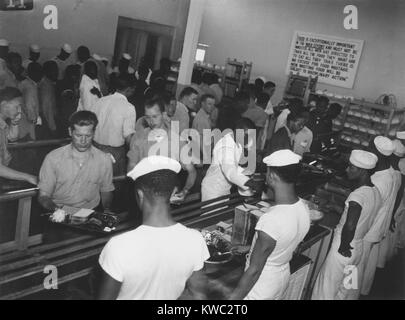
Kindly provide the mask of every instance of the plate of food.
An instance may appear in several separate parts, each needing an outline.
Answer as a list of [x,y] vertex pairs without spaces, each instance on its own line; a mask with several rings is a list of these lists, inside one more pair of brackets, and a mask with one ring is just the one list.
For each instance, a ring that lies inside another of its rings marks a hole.
[[309,210],[310,214],[310,218],[311,222],[315,222],[321,220],[324,216],[324,215],[321,211],[313,209],[311,209]]
[[219,265],[224,264],[232,260],[233,256],[231,252],[231,243],[226,240],[223,236],[221,232],[216,230],[211,232],[204,230],[201,232],[206,242],[208,249],[210,253],[210,258],[205,262],[208,264],[215,265]]

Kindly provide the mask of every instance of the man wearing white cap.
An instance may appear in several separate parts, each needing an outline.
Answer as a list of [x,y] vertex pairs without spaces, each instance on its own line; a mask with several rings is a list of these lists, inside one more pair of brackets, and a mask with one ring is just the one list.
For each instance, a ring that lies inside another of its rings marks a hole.
[[109,83],[110,88],[110,92],[115,92],[115,79],[119,77],[120,75],[124,74],[129,74],[135,77],[135,71],[131,66],[130,68],[130,64],[132,57],[127,53],[123,53],[118,63],[118,66],[116,66],[110,76]]
[[394,146],[391,140],[382,136],[377,136],[371,145],[370,150],[378,156],[378,161],[375,169],[375,173],[372,175],[371,180],[378,189],[382,198],[382,204],[370,229],[364,237],[364,253],[366,257],[364,277],[361,286],[361,294],[368,295],[374,280],[375,273],[378,263],[378,259],[381,242],[387,234],[389,230],[390,221],[396,198],[401,182],[400,174],[391,167],[390,158],[394,150]]
[[38,61],[40,57],[40,47],[36,44],[31,44],[29,48],[29,55],[28,59],[24,60],[22,66],[23,64],[24,69],[27,70],[28,66],[31,62],[38,62]]
[[128,175],[135,183],[135,196],[143,216],[143,224],[134,230],[122,234],[111,239],[104,248],[99,259],[99,263],[104,272],[98,297],[100,299],[151,300],[173,300],[179,298],[185,288],[193,291],[197,289],[203,277],[202,271],[205,262],[209,257],[209,252],[203,237],[198,231],[190,229],[175,221],[171,216],[169,200],[174,190],[176,177],[181,168],[180,163],[172,159],[161,156],[151,156],[140,161]]
[[52,59],[56,61],[58,65],[59,75],[59,79],[63,79],[66,67],[71,63],[69,59],[72,53],[72,49],[70,45],[69,44],[65,44],[61,47],[60,52],[57,56]]
[[7,87],[17,87],[17,83],[16,78],[12,71],[8,68],[7,63],[6,63],[9,51],[9,45],[8,41],[4,39],[0,39],[0,89],[3,89]]
[[[256,231],[250,251],[246,259],[246,265],[245,272],[231,296],[230,299],[264,300],[272,299],[283,299],[289,282],[290,272],[289,263],[296,248],[308,232],[310,225],[310,214],[307,206],[297,195],[295,191],[295,184],[301,168],[301,157],[290,150],[279,150],[262,160],[267,166],[267,184],[274,190],[275,198],[275,203],[259,220],[256,226]],[[235,252],[240,252],[237,247]]]
[[365,235],[369,230],[381,205],[381,197],[379,191],[373,184],[370,177],[372,170],[376,166],[378,159],[376,155],[367,151],[357,150],[352,150],[350,158],[350,163],[346,171],[348,179],[354,182],[355,190],[350,194],[345,202],[345,208],[339,223],[334,232],[334,236],[332,245],[328,255],[319,273],[313,291],[312,300],[337,300],[358,299],[360,292],[360,282],[350,288],[345,288],[345,269],[349,266],[357,267],[357,279],[361,281],[365,260],[363,254],[363,239]]
[[[401,191],[404,187],[404,183],[403,183],[397,197],[396,208],[398,204],[398,208],[395,213],[395,218],[391,222],[391,230],[394,230],[397,235],[396,238],[396,248],[405,248],[405,197],[403,197],[405,190]],[[404,178],[405,172],[405,158],[401,157],[398,163],[398,168]],[[401,141],[403,146],[405,142],[405,131],[401,131],[396,133],[397,139]],[[401,197],[401,201],[399,201],[400,195]]]

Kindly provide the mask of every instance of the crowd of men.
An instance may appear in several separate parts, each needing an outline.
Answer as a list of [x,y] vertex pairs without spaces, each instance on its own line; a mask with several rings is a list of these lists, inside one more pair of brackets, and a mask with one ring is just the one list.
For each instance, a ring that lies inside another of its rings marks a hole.
[[[248,85],[231,100],[224,98],[217,74],[194,71],[190,86],[184,87],[177,98],[165,89],[171,61],[162,58],[160,69],[152,72],[145,58],[136,71],[131,67],[131,55],[124,53],[115,68],[109,71],[108,60],[91,53],[87,47],[81,46],[76,50],[77,62],[71,65],[68,61],[74,50],[66,43],[54,59],[39,64],[40,48],[36,45],[29,46],[29,58],[23,62],[19,53],[9,52],[8,43],[4,38],[0,43],[0,179],[23,180],[39,187],[39,202],[45,210],[52,211],[68,206],[112,212],[113,176],[127,175],[135,181],[134,194],[143,218],[141,227],[114,238],[106,246],[99,261],[104,273],[99,298],[130,299],[177,299],[186,285],[199,298],[204,261],[209,257],[207,248],[200,235],[175,222],[170,215],[170,202],[182,203],[193,189],[200,191],[202,202],[230,194],[232,186],[237,186],[241,192],[262,193],[263,183],[252,178],[252,174],[261,170],[266,173],[266,184],[273,192],[275,205],[258,221],[252,246],[233,248],[235,255],[248,253],[245,272],[236,288],[227,295],[233,299],[283,299],[290,275],[289,264],[294,251],[309,230],[309,210],[295,192],[303,153],[320,152],[328,141],[321,140],[324,135],[332,132],[332,121],[341,111],[341,105],[331,104],[323,96],[307,107],[298,98],[276,107],[271,101],[276,85],[260,78]],[[375,137],[370,151],[352,150],[347,175],[356,187],[348,196],[328,257],[317,279],[313,294],[314,299],[355,299],[369,292],[377,266],[382,267],[404,241],[403,201],[405,165],[405,133],[399,131],[398,140],[392,141],[384,137]],[[12,159],[7,146],[9,142],[71,136],[71,143],[50,152],[42,163],[39,178],[9,168]],[[344,285],[345,268],[349,265],[357,268],[359,282],[354,289]],[[224,133],[218,140],[205,139],[204,132],[218,129]],[[255,155],[253,168],[240,160],[250,152]],[[208,150],[209,163],[202,161]],[[242,139],[237,139],[237,131],[242,132]],[[157,241],[163,236],[167,241]]]

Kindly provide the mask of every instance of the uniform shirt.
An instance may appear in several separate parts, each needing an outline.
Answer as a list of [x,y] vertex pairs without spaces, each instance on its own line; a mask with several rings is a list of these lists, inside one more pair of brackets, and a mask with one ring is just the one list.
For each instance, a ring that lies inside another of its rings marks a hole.
[[372,183],[376,186],[380,193],[382,200],[382,204],[378,212],[370,229],[364,238],[369,242],[380,242],[388,231],[392,213],[396,198],[401,182],[401,174],[397,171],[391,167],[385,170],[375,172],[371,177]]
[[19,89],[22,93],[24,101],[24,111],[27,116],[27,119],[32,122],[36,122],[39,115],[39,105],[38,86],[36,82],[31,79],[27,77],[27,78],[22,81],[19,85]]
[[113,171],[111,158],[108,155],[92,146],[89,151],[89,159],[80,167],[79,163],[73,158],[73,147],[70,143],[69,145],[59,148],[49,153],[46,157],[42,165],[39,176],[39,182],[38,186],[41,192],[47,195],[58,205],[65,205],[82,208],[92,209],[98,206],[100,201],[100,192],[110,192],[114,190],[113,180]]
[[[255,229],[265,233],[276,240],[276,245],[273,251],[267,259],[263,271],[274,266],[281,266],[287,264],[291,259],[294,251],[304,238],[309,230],[310,226],[310,214],[308,208],[301,199],[292,205],[277,205],[272,207],[264,214],[260,218]],[[250,257],[257,240],[257,233],[255,233],[249,256],[247,259],[247,268],[250,264]]]
[[230,189],[233,183],[243,190],[249,189],[244,184],[250,179],[241,172],[245,171],[239,165],[243,151],[242,146],[236,143],[232,133],[228,133],[217,142],[214,147],[211,164],[202,182],[203,188],[209,188],[209,195],[202,193],[203,201],[211,199],[226,194]]
[[222,101],[223,95],[223,91],[219,84],[215,83],[215,84],[210,85],[210,87],[215,94],[216,105],[217,105]]
[[183,104],[179,102],[177,102],[176,106],[176,110],[174,114],[171,118],[169,118],[171,122],[176,121],[178,121],[179,125],[179,133],[181,136],[181,134],[184,130],[189,128],[189,124],[190,120],[189,113],[187,107]]
[[120,93],[117,92],[113,94],[102,98],[89,110],[94,112],[97,116],[99,123],[96,129],[94,140],[100,144],[115,147],[119,147],[125,145],[125,138],[135,133],[136,112],[134,106],[128,102],[127,98]]
[[96,87],[101,93],[101,90],[97,79],[94,80],[90,78],[86,75],[84,74],[82,77],[79,90],[80,90],[80,97],[77,111],[86,110],[91,110],[99,99],[98,95],[93,94],[90,92],[93,87]]
[[202,143],[203,131],[205,129],[211,129],[211,119],[209,114],[208,114],[201,108],[197,113],[193,121],[192,128],[196,130],[199,134],[200,136],[200,140]]
[[9,128],[2,118],[0,118],[0,164],[5,165],[3,166],[8,166],[12,158],[10,153],[9,152],[7,147],[8,141]]
[[336,232],[340,234],[342,231],[347,219],[347,214],[349,207],[350,201],[355,202],[362,207],[361,213],[357,224],[353,240],[355,242],[363,239],[364,237],[370,229],[373,223],[377,213],[381,206],[382,202],[381,196],[377,188],[368,186],[363,186],[350,193],[350,194],[345,202],[345,208],[339,223],[336,228]]
[[297,133],[297,134],[293,135],[293,141],[294,141],[293,145],[294,145],[293,149],[294,153],[298,154],[302,156],[305,152],[310,152],[311,145],[313,140],[313,136],[312,131],[305,126]]
[[242,117],[250,119],[255,125],[258,128],[262,128],[265,126],[268,115],[262,108],[256,105],[254,105],[250,107],[242,114]]
[[55,120],[56,112],[56,92],[55,83],[48,78],[44,77],[40,83],[38,87],[39,91],[40,109],[42,115],[45,119],[47,123],[48,127],[51,131],[56,131],[56,124]]
[[0,58],[0,89],[4,89],[6,87],[12,87],[17,88],[17,81],[14,74],[9,70],[5,61],[6,60],[4,60]]
[[172,226],[159,228],[150,226],[142,225],[133,230],[112,238],[102,250],[99,260],[99,264],[108,275],[122,284],[118,297],[119,300],[175,300],[181,295],[185,287],[186,282],[193,272],[201,270],[209,256],[208,248],[202,236],[198,231],[187,228],[178,223]]

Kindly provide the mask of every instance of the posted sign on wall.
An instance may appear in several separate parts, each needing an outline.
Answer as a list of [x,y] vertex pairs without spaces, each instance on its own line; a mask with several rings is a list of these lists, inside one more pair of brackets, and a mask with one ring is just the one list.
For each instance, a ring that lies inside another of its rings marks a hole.
[[340,38],[324,35],[296,31],[291,46],[286,72],[288,75],[290,72],[304,76],[318,76],[318,82],[346,88],[352,88],[353,86],[363,46],[363,40],[357,40]]

